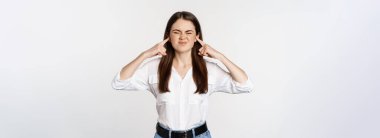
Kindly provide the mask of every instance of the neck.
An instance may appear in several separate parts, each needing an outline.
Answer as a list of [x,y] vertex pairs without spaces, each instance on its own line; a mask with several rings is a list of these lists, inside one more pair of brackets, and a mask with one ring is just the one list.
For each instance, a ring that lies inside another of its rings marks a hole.
[[173,60],[173,65],[177,67],[190,67],[192,66],[191,51],[182,53],[176,52]]

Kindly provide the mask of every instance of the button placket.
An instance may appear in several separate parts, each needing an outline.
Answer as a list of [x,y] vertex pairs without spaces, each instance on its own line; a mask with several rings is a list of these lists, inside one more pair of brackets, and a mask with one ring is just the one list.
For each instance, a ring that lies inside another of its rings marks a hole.
[[180,105],[179,103],[180,109],[180,126],[181,126],[185,127],[183,126],[184,124],[184,113],[185,115],[184,111],[185,113],[184,109],[185,109],[184,101],[185,97],[184,99],[184,94],[182,88],[183,90],[183,84],[184,80],[181,80],[180,83],[179,88],[180,92],[179,90],[180,94],[179,92],[180,96]]

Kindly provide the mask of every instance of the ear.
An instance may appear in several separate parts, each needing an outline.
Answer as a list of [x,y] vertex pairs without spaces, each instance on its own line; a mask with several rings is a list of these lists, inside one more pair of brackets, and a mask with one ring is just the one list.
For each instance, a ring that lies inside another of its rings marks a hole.
[[197,42],[197,38],[199,38],[199,34],[197,35],[196,36],[195,42]]
[[170,35],[166,34],[165,37],[169,39],[168,41],[170,42]]

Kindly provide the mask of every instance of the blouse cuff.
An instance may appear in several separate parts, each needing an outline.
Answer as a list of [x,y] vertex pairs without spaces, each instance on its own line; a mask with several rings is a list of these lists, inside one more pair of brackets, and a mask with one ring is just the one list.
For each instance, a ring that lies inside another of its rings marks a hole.
[[132,78],[132,77],[129,78],[124,80],[120,80],[120,72],[118,72],[114,79],[113,83],[112,84],[113,88],[116,89],[123,89],[125,88],[127,84],[129,84]]
[[240,89],[242,91],[252,92],[254,91],[254,87],[252,82],[250,78],[248,77],[249,78],[245,81],[246,82],[240,83],[234,80],[232,80],[237,89]]

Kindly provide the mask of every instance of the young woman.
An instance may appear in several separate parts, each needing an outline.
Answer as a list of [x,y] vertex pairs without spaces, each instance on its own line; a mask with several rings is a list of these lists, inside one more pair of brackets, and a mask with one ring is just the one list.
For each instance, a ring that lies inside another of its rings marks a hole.
[[201,26],[196,17],[191,12],[181,11],[172,15],[167,24],[164,36],[164,40],[151,48],[143,52],[131,62],[124,67],[115,77],[112,84],[113,88],[119,90],[140,90],[152,92],[156,99],[156,106],[158,114],[158,122],[156,126],[156,130],[155,138],[173,138],[182,137],[210,138],[211,136],[206,124],[206,120],[208,104],[208,97],[214,92],[241,93],[253,92],[253,84],[250,79],[243,70],[234,64],[221,53],[204,42],[202,38]]

